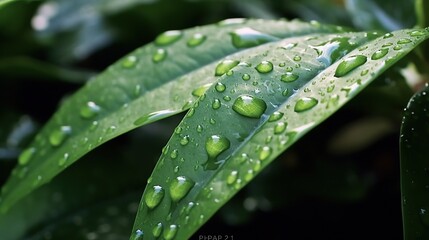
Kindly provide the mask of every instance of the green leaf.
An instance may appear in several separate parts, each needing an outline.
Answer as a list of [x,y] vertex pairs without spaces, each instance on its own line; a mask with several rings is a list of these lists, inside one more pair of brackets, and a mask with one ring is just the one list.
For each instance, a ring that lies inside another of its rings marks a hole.
[[176,130],[165,148],[153,172],[142,199],[133,230],[133,236],[140,231],[145,232],[145,239],[155,238],[151,231],[162,223],[164,239],[187,239],[239,190],[251,180],[275,158],[311,129],[330,116],[378,76],[429,36],[429,30],[412,30],[406,29],[381,36],[373,33],[365,33],[309,34],[305,36],[290,37],[277,42],[269,43],[228,57],[229,62],[237,62],[236,67],[220,77],[217,83],[211,86],[187,114]]
[[429,193],[428,189],[429,183],[429,154],[426,152],[429,145],[429,114],[428,110],[429,104],[429,87],[426,83],[426,88],[414,95],[409,102],[405,111],[401,129],[400,146],[401,168],[401,183],[404,239],[429,239]]
[[[147,45],[133,52],[108,68],[108,69],[90,81],[78,92],[64,101],[60,108],[37,136],[34,141],[20,157],[20,164],[3,187],[0,206],[0,210],[4,212],[17,201],[55,176],[82,156],[96,147],[109,140],[141,125],[147,124],[183,111],[189,108],[198,96],[202,94],[215,80],[215,67],[220,59],[253,46],[291,36],[300,36],[315,32],[321,34],[327,32],[338,32],[344,30],[339,27],[321,25],[317,23],[306,23],[298,21],[278,21],[233,19],[223,21],[217,24],[180,31],[169,31],[156,38],[155,43]],[[217,69],[218,74],[228,70],[228,65]]]

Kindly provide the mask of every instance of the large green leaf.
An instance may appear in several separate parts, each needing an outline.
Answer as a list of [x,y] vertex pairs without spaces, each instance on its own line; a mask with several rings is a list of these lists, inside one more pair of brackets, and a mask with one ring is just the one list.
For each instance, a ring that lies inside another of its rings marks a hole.
[[309,34],[305,36],[292,37],[276,42],[266,44],[228,57],[229,61],[233,61],[238,65],[219,78],[217,82],[206,91],[189,111],[178,127],[165,148],[149,181],[142,199],[131,239],[138,239],[143,233],[145,239],[152,239],[162,234],[165,239],[187,239],[226,202],[275,158],[307,132],[336,111],[378,76],[429,36],[429,30],[402,30],[381,36],[376,33]]
[[429,155],[427,151],[429,144],[429,85],[425,86],[427,87],[412,97],[405,111],[401,131],[400,143],[401,169],[401,181],[402,203],[404,234],[404,239],[429,239],[429,193],[428,189],[429,185]]
[[108,140],[137,127],[183,111],[191,107],[197,96],[201,95],[216,79],[215,74],[220,74],[235,63],[229,63],[215,71],[215,67],[220,59],[246,48],[287,37],[306,35],[311,33],[340,32],[343,28],[296,21],[283,21],[231,19],[223,21],[217,24],[180,31],[169,31],[160,35],[155,41],[131,53],[88,82],[82,89],[64,102],[60,108],[37,136],[29,148],[21,154],[19,164],[7,183],[3,186],[0,206],[0,210],[4,212],[17,201],[55,176],[86,153]]

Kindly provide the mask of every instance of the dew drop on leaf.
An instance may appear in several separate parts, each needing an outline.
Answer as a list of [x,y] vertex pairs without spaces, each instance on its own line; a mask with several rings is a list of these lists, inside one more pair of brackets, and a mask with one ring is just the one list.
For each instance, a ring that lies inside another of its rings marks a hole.
[[396,43],[401,44],[407,44],[413,42],[410,40],[411,39],[406,38],[398,40],[398,42]]
[[88,101],[80,110],[80,116],[87,119],[95,117],[99,112],[101,108],[95,103],[91,101]]
[[212,103],[212,108],[216,110],[220,108],[221,107],[221,103],[219,99],[214,99]]
[[163,33],[156,37],[155,41],[154,41],[156,45],[162,46],[169,45],[175,42],[181,38],[182,36],[182,32],[178,30],[171,30]]
[[301,57],[297,55],[298,56],[294,56],[293,60],[296,61],[301,61]]
[[397,51],[402,49],[402,46],[398,45],[394,46],[393,49]]
[[295,112],[303,112],[313,108],[314,107],[318,104],[318,100],[314,98],[310,97],[302,97],[304,98],[300,98],[296,103],[294,109]]
[[234,102],[232,108],[234,111],[243,116],[251,118],[260,118],[261,116],[265,111],[267,107],[267,105],[264,100],[248,95],[240,95]]
[[296,81],[299,77],[299,76],[293,73],[289,72],[288,72],[285,74],[281,75],[281,81],[286,82],[291,82]]
[[131,56],[127,56],[122,62],[122,67],[125,68],[131,68],[135,67],[136,63],[137,65],[138,58],[136,56],[130,55]]
[[161,49],[157,49],[153,54],[152,57],[152,61],[155,63],[161,62],[161,61],[165,60],[165,59],[167,56],[167,51],[165,49],[159,48]]
[[69,153],[64,153],[64,154],[60,159],[58,162],[58,164],[60,167],[64,166],[67,161],[69,157]]
[[382,58],[387,55],[388,51],[388,49],[386,48],[381,48],[383,49],[378,50],[372,54],[371,59],[373,60],[377,60]]
[[229,185],[233,184],[236,180],[238,176],[238,171],[231,171],[229,175],[228,175],[226,180],[228,185]]
[[288,50],[289,50],[297,46],[297,43],[290,43],[282,47],[283,49]]
[[268,73],[272,71],[273,69],[273,64],[271,62],[267,61],[262,61],[262,62],[258,64],[255,68],[259,73]]
[[31,159],[36,151],[36,148],[32,147],[27,149],[26,149],[19,155],[18,159],[18,163],[21,165],[26,165]]
[[231,36],[232,44],[237,48],[245,48],[257,46],[262,44],[265,43],[273,41],[278,40],[278,38],[273,36],[262,33],[251,28],[245,27],[247,28],[241,28],[234,31],[230,34]]
[[251,78],[249,74],[243,74],[242,79],[245,81],[251,80],[249,79]]
[[346,75],[353,70],[366,63],[367,59],[367,57],[362,55],[355,55],[357,56],[353,56],[349,57],[340,63],[337,68],[334,76],[337,77],[342,77]]
[[217,84],[216,82],[215,88],[217,92],[224,92],[226,88],[226,86],[222,83],[218,82]]
[[72,128],[69,126],[61,126],[60,128],[53,131],[49,136],[49,141],[52,146],[56,147],[61,145],[71,133],[72,132]]
[[175,236],[178,230],[178,226],[174,224],[173,224],[169,226],[167,226],[169,227],[165,229],[163,236],[165,240],[170,240],[174,239]]
[[227,73],[230,70],[239,64],[239,61],[227,59],[222,61],[216,66],[215,71],[215,76],[220,76]]
[[130,239],[131,240],[143,240],[143,235],[144,235],[142,230],[139,229],[135,231],[132,235]]
[[195,33],[189,40],[188,38],[187,45],[189,47],[196,47],[200,45],[205,41],[207,37],[204,35],[200,33]]
[[194,186],[195,182],[189,178],[188,178],[184,176],[179,176],[172,180],[169,190],[172,201],[177,202],[186,196],[193,186]]
[[272,113],[268,119],[269,122],[272,122],[277,121],[283,117],[284,113],[276,111]]
[[175,149],[171,152],[170,156],[172,159],[176,159],[178,155],[178,151],[179,150]]
[[265,160],[270,157],[272,150],[270,147],[266,146],[265,146],[263,147],[262,147],[259,153],[259,160],[263,161],[264,160]]
[[182,137],[180,141],[180,144],[183,146],[187,145],[189,142],[189,136],[187,135],[183,137]]
[[217,157],[223,152],[230,148],[230,143],[229,139],[220,135],[211,135],[206,141],[205,146],[208,157],[208,159],[204,166],[205,166],[205,169],[212,170],[217,169],[218,165],[217,161],[216,163]]
[[415,30],[411,32],[410,31],[409,35],[415,37],[424,36],[425,34],[423,31],[419,30]]
[[152,209],[158,206],[162,200],[164,196],[164,189],[160,186],[156,185],[148,189],[149,190],[145,193],[144,200],[148,208]]
[[287,126],[288,125],[284,122],[280,122],[276,123],[276,124],[274,128],[274,134],[280,134],[284,132]]
[[159,224],[158,222],[152,230],[152,233],[155,238],[158,238],[161,234],[163,229],[163,225],[160,221]]
[[203,127],[201,125],[197,125],[196,129],[197,131],[197,132],[201,133],[203,131]]
[[385,39],[393,37],[393,34],[391,33],[387,33],[385,34],[384,34],[383,38]]

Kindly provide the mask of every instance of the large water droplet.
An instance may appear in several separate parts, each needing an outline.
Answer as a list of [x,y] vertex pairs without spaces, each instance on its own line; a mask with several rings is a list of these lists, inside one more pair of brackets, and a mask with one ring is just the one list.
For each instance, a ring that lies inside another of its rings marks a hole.
[[303,112],[308,110],[312,108],[318,104],[318,100],[314,98],[310,97],[305,97],[301,98],[296,102],[294,110],[296,112]]
[[219,83],[216,83],[215,87],[216,91],[220,92],[224,92],[226,88],[226,87],[223,83],[217,82]]
[[18,163],[21,165],[25,165],[31,160],[33,156],[36,151],[36,148],[32,147],[23,151],[20,155],[18,159]]
[[246,27],[248,28],[241,28],[236,30],[231,33],[232,40],[232,44],[237,48],[245,48],[257,46],[264,43],[278,40],[278,38],[273,36],[262,33],[253,29]]
[[187,42],[187,46],[191,47],[195,47],[200,45],[205,41],[207,37],[204,35],[200,33],[195,33]]
[[281,81],[286,82],[292,82],[298,79],[299,77],[299,76],[293,73],[289,72],[286,72],[288,73],[282,75],[281,77]]
[[163,235],[165,240],[171,240],[175,238],[173,237],[175,237],[178,230],[178,226],[173,224],[171,225],[167,228],[165,230]]
[[267,106],[264,100],[248,95],[240,95],[234,102],[232,108],[234,111],[243,116],[251,118],[260,118],[261,116],[265,111],[267,107]]
[[342,77],[346,75],[353,70],[366,63],[367,59],[367,57],[362,55],[355,55],[357,56],[352,56],[346,59],[339,64],[337,68],[335,73],[335,77]]
[[98,105],[91,101],[89,101],[80,109],[80,113],[81,117],[89,119],[95,117],[99,112],[101,108]]
[[152,57],[152,61],[156,63],[163,61],[167,56],[167,51],[165,49],[159,48],[161,49],[157,49],[153,54]]
[[239,64],[239,61],[232,60],[228,59],[221,61],[216,67],[215,72],[215,76],[220,76],[227,73],[230,70]]
[[180,200],[185,197],[194,185],[196,183],[192,180],[184,176],[179,176],[172,180],[169,190],[172,200],[176,202]]
[[164,189],[160,186],[154,186],[150,188],[149,188],[146,193],[144,199],[147,206],[151,209],[152,209],[158,206],[162,200],[164,196]]
[[56,147],[57,146],[61,145],[65,140],[71,133],[72,132],[72,128],[69,126],[61,126],[60,128],[53,131],[49,136],[49,141],[51,145]]
[[131,55],[132,56],[127,56],[122,62],[122,67],[127,68],[133,68],[136,64],[138,60],[139,59],[135,56]]
[[373,60],[377,60],[382,58],[387,55],[388,51],[388,49],[386,48],[381,48],[383,49],[378,50],[372,54],[371,59]]
[[273,69],[273,64],[271,62],[267,61],[262,61],[262,62],[258,64],[255,68],[259,73],[268,73],[272,71]]
[[219,165],[218,161],[217,163],[217,157],[223,152],[230,148],[230,143],[229,139],[220,135],[213,135],[207,139],[205,145],[206,151],[208,155],[208,159],[204,166],[206,168],[204,169],[212,170],[217,169]]
[[158,238],[161,234],[163,229],[163,225],[160,221],[152,230],[152,233],[155,238]]
[[175,42],[181,38],[182,34],[182,32],[177,30],[169,30],[171,31],[167,31],[159,35],[154,41],[156,45],[158,45],[162,46],[171,44]]

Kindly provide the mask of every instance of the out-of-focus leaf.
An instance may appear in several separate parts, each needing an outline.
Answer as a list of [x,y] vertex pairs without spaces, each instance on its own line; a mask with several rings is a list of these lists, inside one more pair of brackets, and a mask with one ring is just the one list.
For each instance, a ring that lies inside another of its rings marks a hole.
[[429,86],[426,84],[426,88],[416,94],[411,99],[405,111],[401,130],[400,145],[401,167],[401,180],[402,202],[404,236],[404,240],[429,239],[429,155],[428,151],[429,141]]

